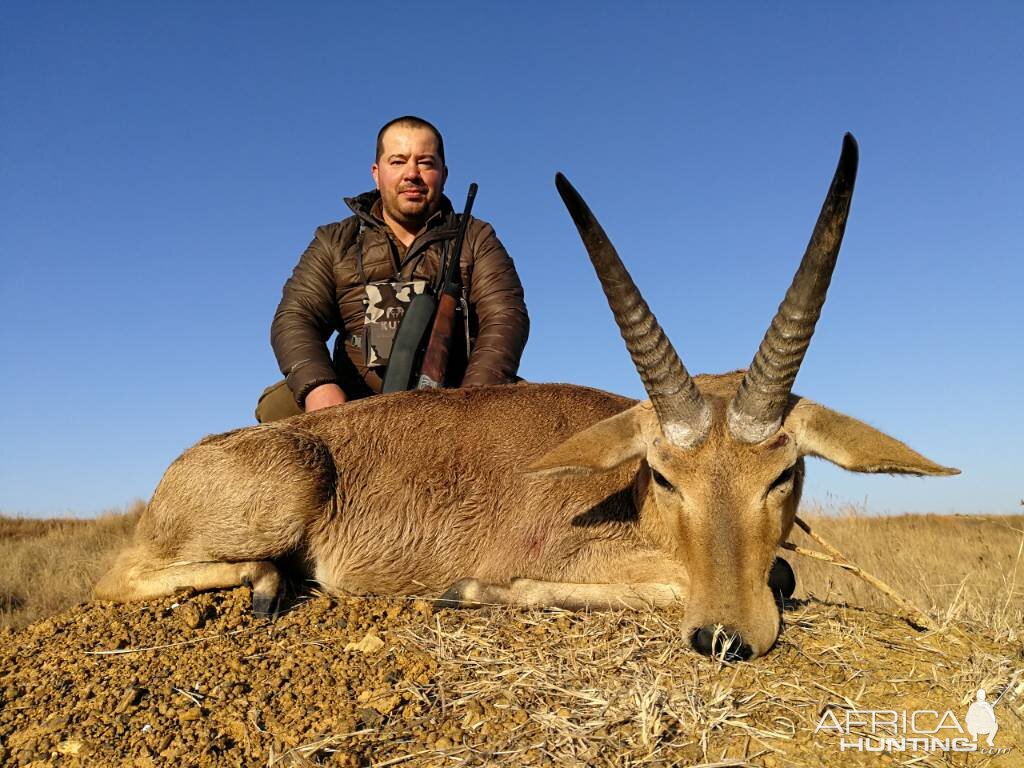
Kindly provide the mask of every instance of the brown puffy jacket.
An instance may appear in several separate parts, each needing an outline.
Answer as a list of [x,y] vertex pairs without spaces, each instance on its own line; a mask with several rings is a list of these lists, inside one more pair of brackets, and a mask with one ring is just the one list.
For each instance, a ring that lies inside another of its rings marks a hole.
[[[319,227],[284,288],[271,328],[271,342],[280,367],[300,407],[313,387],[336,381],[350,400],[381,392],[383,369],[364,366],[362,350],[352,343],[351,335],[361,333],[365,308],[364,274],[367,281],[426,279],[436,286],[439,281],[441,253],[445,241],[454,241],[458,223],[449,200],[443,196],[441,206],[407,250],[402,247],[380,216],[379,192],[373,191],[345,200],[355,215],[342,221]],[[455,353],[447,381],[468,387],[514,381],[528,333],[529,323],[521,285],[513,263],[490,224],[473,217],[468,226],[460,262],[464,291],[469,309],[470,352]],[[339,331],[333,363],[325,343],[335,331]],[[362,240],[363,274],[359,269],[357,255]]]

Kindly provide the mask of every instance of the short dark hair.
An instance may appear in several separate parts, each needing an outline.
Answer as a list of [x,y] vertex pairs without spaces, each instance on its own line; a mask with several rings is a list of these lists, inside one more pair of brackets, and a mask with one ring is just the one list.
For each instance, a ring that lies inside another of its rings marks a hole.
[[439,156],[442,164],[445,164],[445,155],[443,139],[440,132],[433,124],[428,121],[413,115],[406,115],[392,120],[385,124],[380,130],[377,135],[375,159],[379,161],[383,153],[383,137],[387,130],[394,126],[399,126],[414,128],[424,128],[430,130],[435,135],[437,143]]

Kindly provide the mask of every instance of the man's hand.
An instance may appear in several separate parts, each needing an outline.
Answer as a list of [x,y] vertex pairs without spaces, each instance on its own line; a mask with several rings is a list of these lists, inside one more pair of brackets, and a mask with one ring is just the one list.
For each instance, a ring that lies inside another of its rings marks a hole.
[[306,413],[328,407],[345,403],[347,398],[341,388],[336,383],[328,383],[316,387],[307,394],[304,407]]

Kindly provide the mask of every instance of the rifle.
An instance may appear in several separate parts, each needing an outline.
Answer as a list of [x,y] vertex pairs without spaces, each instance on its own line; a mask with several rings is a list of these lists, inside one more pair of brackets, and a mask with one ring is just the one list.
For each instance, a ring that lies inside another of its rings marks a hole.
[[476,183],[471,183],[469,189],[465,208],[461,217],[455,243],[445,272],[443,286],[416,389],[438,388],[443,386],[454,329],[456,308],[461,300],[462,289],[460,268],[461,252],[471,211],[478,187]]
[[[425,334],[433,319],[433,324],[427,347],[429,352],[431,344],[436,348],[432,359],[436,359],[443,355],[439,368],[433,363],[434,376],[428,375],[426,384],[422,376],[417,377],[416,388],[435,387],[440,386],[443,379],[454,326],[454,311],[461,294],[461,275],[459,268],[461,253],[468,218],[477,189],[475,182],[470,187],[467,203],[460,222],[454,246],[448,263],[442,265],[443,275],[441,302],[445,309],[438,309],[438,299],[429,291],[415,296],[401,321],[396,335],[382,388],[383,393],[409,390],[416,359],[422,349]],[[437,318],[444,311],[448,316],[446,335],[437,325]],[[446,338],[444,352],[439,349],[442,338]],[[450,293],[453,299],[446,302],[444,297]],[[427,370],[425,355],[423,369]]]

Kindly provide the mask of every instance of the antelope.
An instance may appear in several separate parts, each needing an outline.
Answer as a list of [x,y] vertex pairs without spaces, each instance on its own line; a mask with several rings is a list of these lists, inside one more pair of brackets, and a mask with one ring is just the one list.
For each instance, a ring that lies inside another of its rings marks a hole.
[[563,175],[556,175],[556,186],[577,227],[649,399],[640,402],[580,385],[526,383],[473,389],[399,392],[205,438],[171,464],[138,522],[135,539],[95,588],[97,598],[122,601],[162,597],[184,588],[204,590],[250,585],[256,614],[273,614],[282,586],[281,561],[299,562],[329,594],[432,595],[448,606],[491,604],[596,609],[684,606],[682,631],[698,652],[745,660],[768,652],[780,635],[781,610],[768,581],[779,582],[775,550],[788,539],[802,491],[805,456],[818,456],[853,472],[956,475],[875,428],[790,392],[822,308],[848,217],[859,156],[856,141],[847,133],[835,175],[800,266],[748,370],[691,377],[588,206]]

